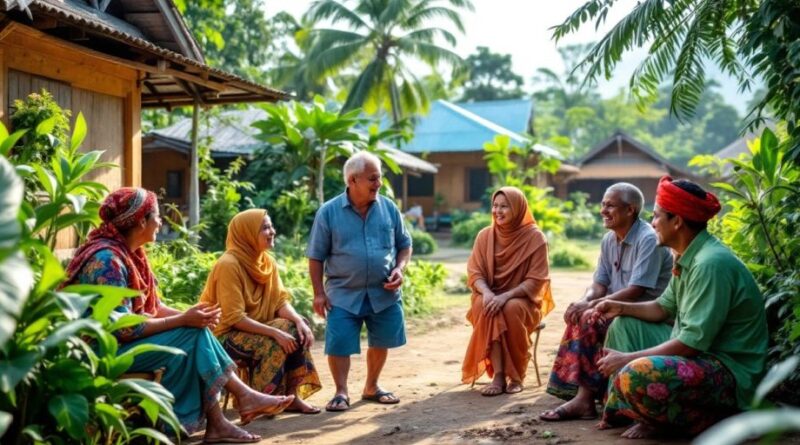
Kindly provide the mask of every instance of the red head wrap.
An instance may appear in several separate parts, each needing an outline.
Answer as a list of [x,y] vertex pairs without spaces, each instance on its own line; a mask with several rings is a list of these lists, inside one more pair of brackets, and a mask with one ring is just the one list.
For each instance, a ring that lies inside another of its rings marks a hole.
[[665,176],[660,179],[657,189],[656,196],[656,204],[662,209],[670,213],[680,216],[686,220],[697,222],[705,222],[709,220],[720,211],[721,206],[717,198],[714,194],[707,192],[704,199],[700,198],[672,183],[672,178],[669,176]]

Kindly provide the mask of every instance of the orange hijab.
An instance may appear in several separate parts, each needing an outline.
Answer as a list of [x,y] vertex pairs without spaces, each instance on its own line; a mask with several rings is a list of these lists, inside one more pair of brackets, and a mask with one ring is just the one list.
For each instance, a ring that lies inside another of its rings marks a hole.
[[544,235],[538,227],[522,191],[515,187],[501,187],[492,195],[492,203],[498,194],[503,194],[508,201],[511,211],[510,223],[501,227],[493,220],[492,225],[482,230],[477,237],[468,265],[468,286],[472,287],[477,278],[483,278],[492,290],[506,291],[518,286],[524,281],[528,279],[544,282],[537,294],[529,296],[534,302],[541,305],[540,310],[543,317],[555,307],[550,288],[549,267],[546,240]]
[[267,213],[264,209],[251,209],[239,213],[229,223],[226,244],[226,251],[217,262],[209,275],[201,300],[213,304],[219,303],[222,310],[222,317],[214,332],[218,335],[226,332],[246,315],[254,320],[265,323],[277,318],[277,312],[281,307],[289,302],[289,295],[280,278],[277,264],[267,251],[258,249],[260,228]]

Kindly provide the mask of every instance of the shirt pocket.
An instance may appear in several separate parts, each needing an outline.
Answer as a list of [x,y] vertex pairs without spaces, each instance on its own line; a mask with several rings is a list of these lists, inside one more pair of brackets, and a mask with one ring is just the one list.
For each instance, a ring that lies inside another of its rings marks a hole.
[[395,246],[395,232],[394,227],[390,226],[382,226],[380,233],[380,237],[381,247],[388,249],[393,249]]

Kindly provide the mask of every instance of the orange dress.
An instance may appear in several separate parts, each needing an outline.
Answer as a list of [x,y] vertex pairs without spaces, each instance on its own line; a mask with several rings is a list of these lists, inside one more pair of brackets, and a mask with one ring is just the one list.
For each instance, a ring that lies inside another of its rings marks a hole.
[[[473,332],[469,342],[462,367],[462,383],[472,383],[486,371],[492,378],[495,372],[490,359],[491,344],[498,341],[502,350],[505,376],[513,381],[524,382],[530,357],[531,334],[544,316],[554,308],[550,285],[546,237],[536,225],[522,192],[512,187],[502,187],[497,193],[505,194],[511,208],[511,220],[508,226],[500,227],[495,224],[482,230],[477,236],[468,264],[468,285],[473,291],[467,318],[473,326]],[[496,295],[521,286],[525,296],[509,300],[498,314],[488,317],[484,314],[483,297],[474,284],[481,278]]]

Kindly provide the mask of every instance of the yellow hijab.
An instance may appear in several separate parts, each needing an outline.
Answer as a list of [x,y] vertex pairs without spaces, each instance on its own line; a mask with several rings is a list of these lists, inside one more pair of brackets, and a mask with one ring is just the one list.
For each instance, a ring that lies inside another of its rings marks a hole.
[[277,318],[277,311],[289,301],[290,297],[279,276],[277,265],[272,257],[264,250],[259,250],[259,234],[263,220],[267,213],[264,209],[251,209],[239,213],[229,223],[226,244],[226,251],[213,267],[200,300],[212,304],[220,304],[222,314],[220,322],[214,331],[217,336],[228,331],[246,316],[260,322],[265,323]]

